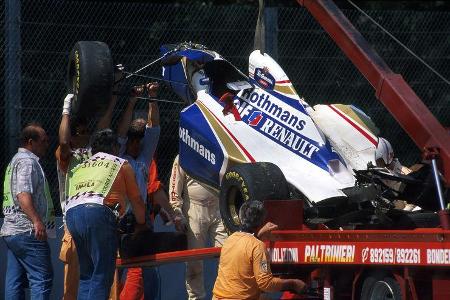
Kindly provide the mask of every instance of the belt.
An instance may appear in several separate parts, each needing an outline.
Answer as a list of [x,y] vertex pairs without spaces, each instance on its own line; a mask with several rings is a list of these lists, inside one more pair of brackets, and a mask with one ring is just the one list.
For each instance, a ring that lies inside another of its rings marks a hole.
[[108,208],[111,212],[112,213],[117,217],[119,217],[120,205],[119,203],[118,203],[114,205],[110,205],[93,203],[84,203],[86,204],[82,204],[86,207],[104,207]]
[[86,203],[82,204],[83,206],[88,207],[99,207],[103,206],[103,205],[95,203]]

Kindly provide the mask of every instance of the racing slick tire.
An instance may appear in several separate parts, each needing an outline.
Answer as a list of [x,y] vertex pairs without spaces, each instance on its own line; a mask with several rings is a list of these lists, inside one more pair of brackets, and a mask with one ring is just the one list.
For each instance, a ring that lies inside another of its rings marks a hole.
[[107,108],[112,96],[112,88],[114,81],[114,71],[113,62],[110,50],[107,44],[99,41],[78,41],[74,46],[70,54],[67,72],[67,86],[68,92],[75,95],[72,101],[72,113],[79,116],[90,117],[97,115],[101,115]]
[[361,290],[361,295],[360,299],[363,300],[399,300],[403,299],[400,286],[398,282],[393,278],[389,276],[384,276],[380,273],[381,274],[373,274],[366,277],[363,283]]
[[288,199],[289,195],[289,191],[287,182],[280,168],[274,164],[266,162],[260,162],[256,163],[248,163],[235,165],[226,172],[222,180],[219,203],[221,216],[225,227],[230,234],[239,230],[240,223],[238,215],[241,206],[245,201],[260,200],[258,201],[273,200],[279,200]]

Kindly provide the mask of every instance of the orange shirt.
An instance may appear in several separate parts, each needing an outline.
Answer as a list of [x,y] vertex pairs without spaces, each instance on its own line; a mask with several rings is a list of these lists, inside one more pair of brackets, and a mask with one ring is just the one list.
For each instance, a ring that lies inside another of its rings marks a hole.
[[218,274],[213,291],[214,296],[218,299],[258,299],[260,295],[261,291],[280,291],[282,288],[282,280],[273,276],[270,269],[270,264],[264,243],[251,234],[242,232],[236,232],[226,239],[221,251]]
[[152,161],[149,168],[149,172],[147,188],[147,193],[150,194],[154,193],[155,192],[162,187],[162,183],[160,181],[158,177],[158,173],[156,161],[155,159],[152,159]]
[[[112,186],[110,192],[106,196],[104,200],[104,204],[108,206],[113,207],[118,203],[120,204],[120,216],[125,212],[126,204],[126,199],[127,199],[134,204],[136,200],[142,202],[140,195],[139,190],[132,167],[131,167],[127,161],[122,166]],[[59,146],[55,154],[57,160],[60,168],[64,173],[67,173],[67,169],[70,163],[71,156],[67,159],[62,159]]]

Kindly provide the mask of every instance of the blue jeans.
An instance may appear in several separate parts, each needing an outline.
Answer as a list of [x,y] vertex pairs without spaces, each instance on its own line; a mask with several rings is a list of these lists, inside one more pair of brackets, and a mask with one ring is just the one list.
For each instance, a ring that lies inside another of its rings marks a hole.
[[144,299],[155,300],[160,299],[160,282],[159,269],[156,267],[153,267],[149,268],[143,268],[143,272],[144,292]]
[[27,286],[27,278],[29,283],[31,300],[44,299],[50,299],[50,295],[52,286],[53,274],[49,245],[47,241],[40,241],[36,239],[33,232],[2,237],[7,246],[7,265],[5,289],[5,299],[12,300],[25,299],[25,295],[24,290]]
[[66,215],[66,223],[69,231],[74,239],[77,250],[80,268],[80,278],[78,296],[78,300],[91,299],[99,300],[104,299],[108,299],[113,281],[115,270],[118,243],[116,217],[110,209],[102,205],[96,204],[82,204],[69,209]]

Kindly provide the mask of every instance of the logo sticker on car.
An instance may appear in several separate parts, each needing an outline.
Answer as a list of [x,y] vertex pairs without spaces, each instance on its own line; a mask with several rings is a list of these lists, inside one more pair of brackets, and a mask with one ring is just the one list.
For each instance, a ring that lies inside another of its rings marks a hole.
[[263,88],[273,90],[273,89],[275,85],[275,81],[274,77],[270,74],[268,68],[266,67],[264,68],[257,68],[255,69],[254,78],[257,83]]
[[249,118],[248,119],[248,124],[251,126],[257,126],[260,122],[262,120],[263,116],[261,111],[253,111]]

